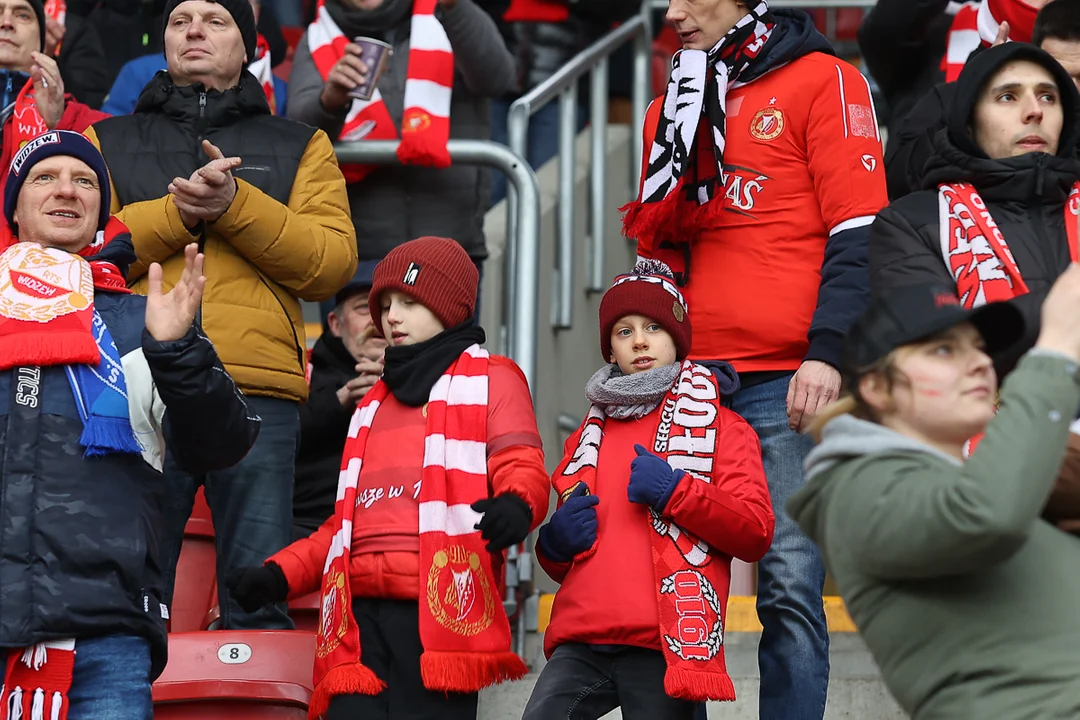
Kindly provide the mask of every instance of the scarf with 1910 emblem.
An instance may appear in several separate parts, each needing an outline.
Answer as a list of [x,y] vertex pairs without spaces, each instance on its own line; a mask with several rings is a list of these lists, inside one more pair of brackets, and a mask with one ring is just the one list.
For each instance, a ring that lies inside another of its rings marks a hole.
[[[427,406],[425,450],[419,498],[419,532],[420,546],[419,631],[424,651],[420,659],[423,682],[429,690],[468,693],[499,682],[524,677],[528,668],[510,649],[510,627],[499,596],[494,567],[502,567],[487,549],[475,526],[481,517],[469,505],[488,495],[487,463],[488,353],[476,344],[466,349],[431,389]],[[313,720],[327,710],[331,696],[342,694],[378,694],[386,685],[362,663],[359,632],[352,616],[348,567],[359,476],[373,419],[390,390],[381,380],[371,389],[353,416],[344,450],[335,511],[336,531],[324,566],[320,623],[314,668],[315,689],[308,712]]]

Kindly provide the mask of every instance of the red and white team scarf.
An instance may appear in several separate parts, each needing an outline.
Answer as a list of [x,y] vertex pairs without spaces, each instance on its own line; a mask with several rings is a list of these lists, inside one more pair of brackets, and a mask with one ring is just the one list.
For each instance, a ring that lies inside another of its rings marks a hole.
[[270,48],[268,42],[263,35],[259,33],[257,40],[256,58],[248,64],[248,69],[258,80],[265,94],[272,114],[278,115],[274,87],[274,80],[271,62]]
[[[957,284],[957,292],[963,306],[969,309],[979,307],[989,302],[1005,301],[1027,293],[1028,289],[1004,237],[975,188],[968,183],[939,185],[939,216],[941,249],[944,261]],[[1080,180],[1074,186],[1065,207],[1065,223],[1070,255],[1073,262],[1077,262],[1078,248],[1077,212],[1080,205]]]
[[[703,541],[650,509],[654,571],[662,652],[666,660],[665,692],[672,697],[696,701],[736,699],[733,684],[728,674],[723,651],[723,632],[730,579],[730,557],[715,552]],[[693,481],[711,483],[717,448],[715,442],[719,431],[720,393],[713,372],[688,360],[683,362],[678,378],[662,402],[660,421],[651,450],[667,461],[672,468],[683,470]],[[582,482],[590,492],[594,488],[605,419],[603,411],[593,405],[579,431],[578,445],[568,464],[552,480],[561,505]],[[587,558],[595,552],[595,545],[574,558],[575,563]]]
[[971,53],[981,46],[989,48],[994,42],[1002,22],[1009,22],[1009,41],[1029,42],[1032,36],[1037,10],[1022,0],[984,0],[962,3],[951,3],[948,12],[955,15],[946,42],[946,51],[940,63],[947,82],[955,82]]
[[[426,434],[422,476],[418,493],[420,554],[419,623],[423,653],[420,659],[422,679],[429,690],[468,693],[505,680],[523,678],[528,668],[510,649],[511,639],[509,623],[501,602],[492,556],[475,526],[481,517],[469,505],[489,495],[487,473],[488,352],[472,344],[433,386],[426,409]],[[389,389],[381,380],[371,389],[353,417],[343,455],[334,520],[337,529],[324,567],[320,623],[314,669],[315,688],[308,715],[313,720],[326,710],[331,697],[341,694],[378,694],[386,684],[361,663],[360,635],[351,611],[352,595],[349,578],[350,548],[354,514],[362,511],[357,505],[357,487],[372,422]]]
[[14,650],[9,651],[5,670],[4,685],[0,692],[0,720],[66,720],[69,707],[68,693],[72,679],[75,655],[75,639],[38,643],[22,651]]
[[[638,199],[624,206],[623,233],[627,237],[654,248],[664,241],[687,243],[694,237],[706,218],[720,213],[725,181],[724,156],[726,144],[726,94],[752,65],[767,42],[775,25],[766,0],[761,1],[709,51],[680,50],[673,56],[671,73],[655,135],[648,152],[648,162]],[[698,151],[711,147],[711,153]]]
[[[454,75],[454,59],[451,45],[442,25],[435,16],[436,0],[414,0],[410,36],[410,44],[400,144],[396,154],[402,163],[446,168],[452,163],[446,145],[449,138],[451,101]],[[398,132],[377,88],[369,101],[352,100],[339,139],[345,141],[398,139]],[[332,19],[325,6],[325,0],[319,0],[315,21],[309,26],[307,34],[310,52],[317,69],[325,81],[333,67],[344,54],[346,45],[351,42]],[[357,182],[374,170],[375,166],[346,165],[341,168],[348,182]]]

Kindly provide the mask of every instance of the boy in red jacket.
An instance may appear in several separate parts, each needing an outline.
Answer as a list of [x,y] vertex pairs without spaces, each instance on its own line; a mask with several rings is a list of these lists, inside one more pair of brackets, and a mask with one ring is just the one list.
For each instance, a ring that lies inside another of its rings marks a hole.
[[368,302],[378,331],[388,342],[383,377],[367,394],[352,418],[344,450],[334,515],[317,532],[274,555],[262,567],[238,570],[228,578],[229,589],[246,611],[322,589],[322,611],[314,671],[315,689],[308,715],[333,720],[435,717],[456,720],[475,720],[480,688],[524,675],[528,669],[510,649],[510,627],[501,602],[503,549],[520,542],[546,516],[549,491],[542,449],[527,382],[514,362],[483,351],[484,331],[473,323],[479,272],[460,245],[444,238],[421,238],[396,247],[376,268]]
[[631,274],[619,276],[600,306],[600,349],[610,363],[592,376],[585,390],[592,406],[582,426],[566,443],[564,459],[551,479],[561,504],[539,535],[537,560],[560,583],[544,645],[549,661],[539,677],[523,719],[599,718],[620,705],[625,719],[691,720],[699,700],[734,700],[733,684],[726,671],[722,645],[732,556],[752,563],[762,557],[771,544],[774,522],[757,436],[742,418],[722,406],[717,380],[709,369],[685,360],[692,342],[688,308],[666,264],[642,260]]

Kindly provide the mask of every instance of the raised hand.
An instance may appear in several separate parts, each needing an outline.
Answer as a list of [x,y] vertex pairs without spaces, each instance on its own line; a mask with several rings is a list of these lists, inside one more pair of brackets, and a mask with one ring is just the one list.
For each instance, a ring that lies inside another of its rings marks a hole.
[[198,244],[192,243],[185,247],[185,266],[180,279],[169,293],[162,293],[162,269],[160,264],[152,263],[148,271],[148,291],[145,318],[145,325],[151,336],[159,342],[175,341],[185,336],[191,327],[201,302],[206,280],[203,273],[204,255],[198,252]]
[[329,110],[339,110],[351,101],[349,93],[363,83],[370,69],[362,59],[362,48],[354,43],[349,43],[345,48],[344,54],[331,69],[327,77],[320,99],[323,107]]
[[231,172],[242,163],[241,157],[225,157],[221,150],[207,140],[203,140],[202,148],[211,159],[208,163],[194,172],[189,179],[175,178],[168,188],[185,224],[191,227],[198,221],[214,222],[226,212],[231,204],[236,192],[236,184]]
[[62,77],[55,59],[43,53],[37,52],[31,52],[33,63],[30,74],[34,90],[34,100],[38,110],[47,127],[51,130],[57,127],[65,109],[64,88]]

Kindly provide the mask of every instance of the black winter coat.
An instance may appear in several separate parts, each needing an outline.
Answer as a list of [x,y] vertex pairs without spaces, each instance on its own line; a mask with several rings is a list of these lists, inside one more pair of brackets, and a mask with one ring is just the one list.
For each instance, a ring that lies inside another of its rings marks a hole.
[[935,154],[926,167],[924,185],[929,188],[899,199],[881,211],[871,228],[869,254],[871,294],[877,296],[899,286],[931,282],[955,284],[941,252],[937,185],[944,183],[973,183],[1002,233],[1030,292],[1013,301],[1023,313],[1028,327],[1024,344],[999,362],[999,371],[1009,371],[1021,354],[1034,344],[1040,328],[1040,307],[1054,281],[1071,263],[1067,241],[1065,208],[1072,185],[1080,178],[1080,162],[1072,158],[1036,153],[1000,160],[973,157],[957,148],[943,131],[935,137]]
[[344,408],[336,396],[338,390],[357,375],[355,369],[356,361],[347,350],[341,340],[327,331],[319,339],[312,350],[310,388],[307,401],[300,405],[300,443],[296,463],[293,507],[295,539],[309,536],[333,514],[339,475],[346,438],[354,408]]
[[156,342],[144,328],[146,297],[98,291],[94,305],[108,327],[124,366],[132,425],[143,451],[142,455],[115,454],[85,459],[79,440],[83,427],[63,367],[23,367],[0,372],[0,648],[21,648],[46,640],[118,634],[140,635],[150,640],[153,678],[164,669],[167,652],[162,568],[157,554],[165,507],[165,485],[159,469],[165,443],[188,472],[199,473],[231,466],[243,458],[256,439],[260,422],[220,363],[210,341],[194,328],[176,342]]

